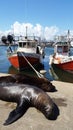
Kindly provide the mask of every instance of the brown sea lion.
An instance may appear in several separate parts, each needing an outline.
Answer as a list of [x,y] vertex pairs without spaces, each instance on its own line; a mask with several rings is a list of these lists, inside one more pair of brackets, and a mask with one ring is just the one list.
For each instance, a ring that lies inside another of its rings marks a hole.
[[8,125],[14,122],[20,118],[20,117],[24,115],[24,114],[27,110],[30,107],[34,107],[41,111],[45,116],[48,119],[52,120],[56,120],[58,115],[59,115],[59,110],[57,106],[48,95],[48,94],[39,88],[38,88],[35,86],[23,84],[12,83],[8,83],[4,82],[6,83],[1,84],[3,83],[0,83],[0,100],[6,101],[9,102],[13,102],[17,103],[17,105],[16,109],[11,112],[10,113],[8,118],[5,122],[4,125]]
[[53,92],[57,91],[55,87],[49,80],[45,78],[41,78],[27,75],[21,74],[15,74],[11,75],[2,77],[0,77],[0,83],[3,82],[4,83],[5,82],[9,83],[9,82],[13,83],[11,82],[16,83],[14,82],[18,83],[27,84],[37,86],[39,88],[40,88],[45,91],[49,92]]

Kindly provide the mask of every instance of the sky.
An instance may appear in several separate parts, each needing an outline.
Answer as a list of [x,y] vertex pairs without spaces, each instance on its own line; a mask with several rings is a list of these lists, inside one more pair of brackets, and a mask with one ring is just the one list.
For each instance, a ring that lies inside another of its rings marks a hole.
[[55,35],[67,33],[68,28],[73,35],[73,0],[0,0],[0,34],[2,37],[2,35],[10,33],[14,33],[16,35],[25,35],[26,29],[26,25],[27,27],[28,36],[29,35],[36,35],[42,37],[46,39],[52,39]]

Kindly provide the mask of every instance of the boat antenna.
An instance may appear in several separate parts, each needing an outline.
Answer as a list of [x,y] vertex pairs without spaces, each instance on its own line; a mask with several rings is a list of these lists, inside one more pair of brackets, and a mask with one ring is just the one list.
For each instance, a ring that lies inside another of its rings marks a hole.
[[44,76],[35,69],[27,59],[23,54],[24,53],[20,52],[23,57],[30,66],[32,68],[39,78],[43,78]]

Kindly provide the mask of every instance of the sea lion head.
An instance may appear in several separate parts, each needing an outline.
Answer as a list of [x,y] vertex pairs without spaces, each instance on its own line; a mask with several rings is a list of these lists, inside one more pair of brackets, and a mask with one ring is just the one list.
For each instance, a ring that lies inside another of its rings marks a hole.
[[[36,98],[35,99],[33,95],[32,97],[33,97],[31,101],[33,107],[34,106],[35,107],[43,113],[45,117],[49,120],[56,120],[59,115],[59,108],[58,107],[53,101],[48,94],[41,90],[37,88],[34,94]],[[36,93],[37,93],[37,94],[36,95]]]
[[50,120],[56,120],[59,114],[59,109],[55,103],[54,102],[51,108],[48,106],[46,106],[46,109],[45,112],[46,110],[45,114],[46,118]]
[[51,92],[56,92],[57,91],[55,86],[50,82],[52,81],[50,81],[46,78],[42,78],[44,79],[40,79],[42,80],[41,87],[41,89],[42,87],[44,91]]
[[41,78],[27,75],[21,74],[18,74],[14,75],[15,78],[18,83],[25,83],[30,85],[34,85],[38,87],[39,88],[40,88],[45,91],[49,92],[53,92],[57,91],[55,86],[46,78],[45,77]]

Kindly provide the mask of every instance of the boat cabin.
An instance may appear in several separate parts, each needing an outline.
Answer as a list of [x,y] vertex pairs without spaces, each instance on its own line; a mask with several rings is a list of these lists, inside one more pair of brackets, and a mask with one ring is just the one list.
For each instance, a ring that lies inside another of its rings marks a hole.
[[41,53],[42,49],[41,50],[37,40],[32,40],[24,39],[26,40],[22,40],[18,41],[18,47],[17,51],[23,51],[27,53],[34,53],[41,54],[42,52]]
[[23,47],[28,48],[36,48],[37,42],[34,40],[35,41],[31,40],[23,40],[18,42],[18,46],[21,48],[25,48]]
[[69,42],[59,42],[55,44],[54,51],[55,54],[60,55],[68,56],[69,54],[70,47],[68,43]]

